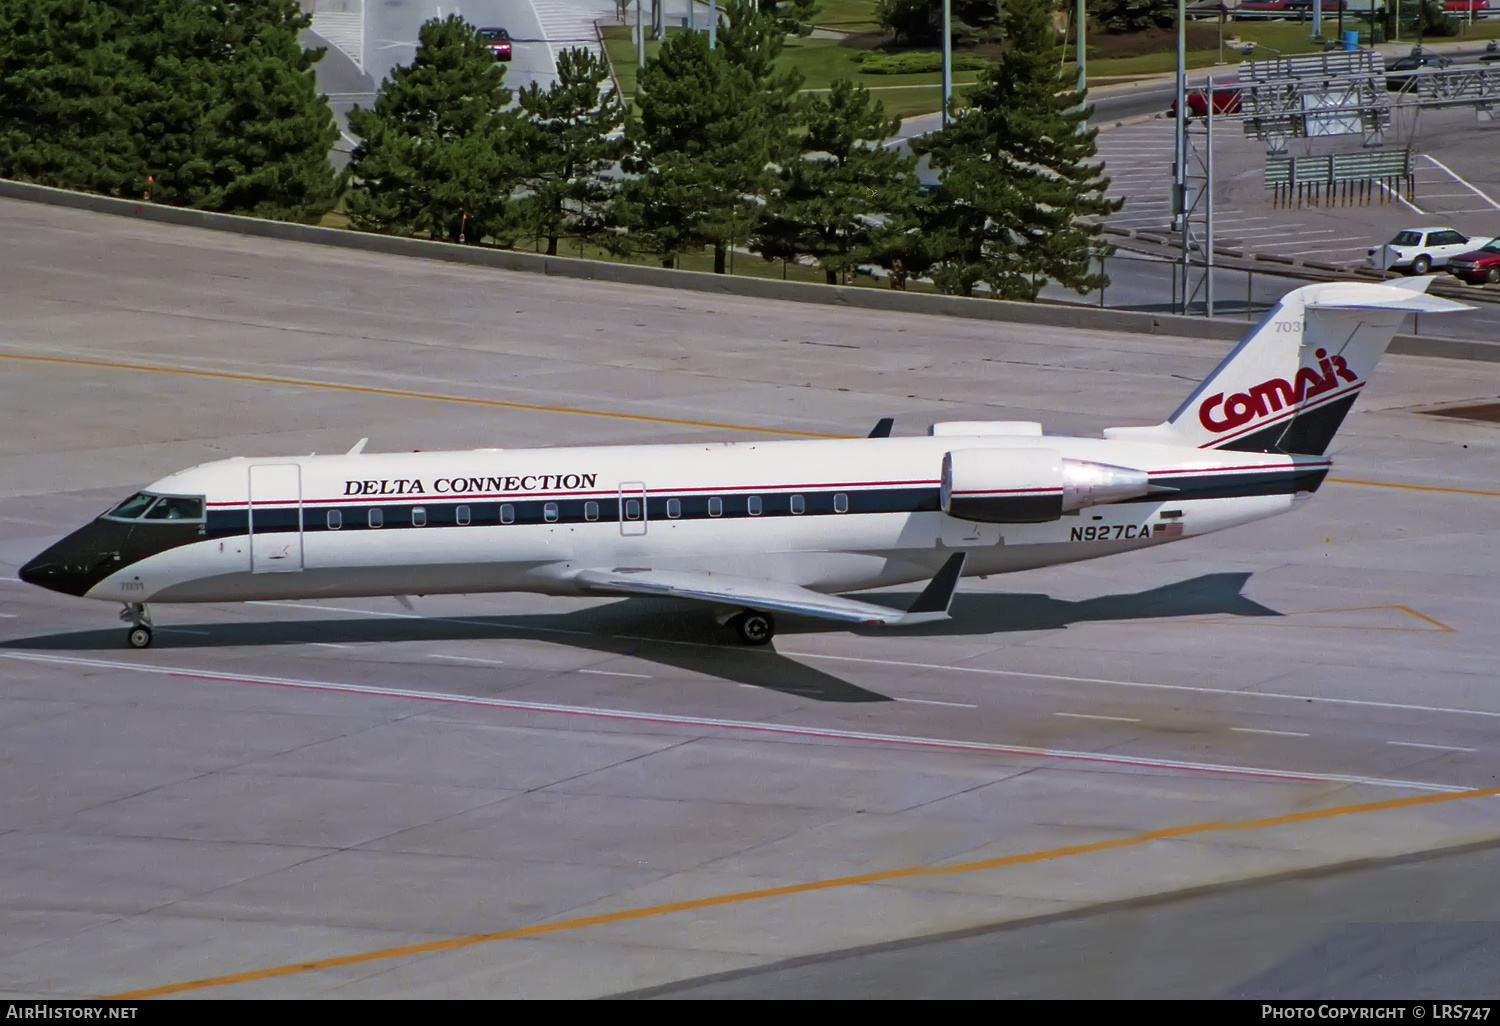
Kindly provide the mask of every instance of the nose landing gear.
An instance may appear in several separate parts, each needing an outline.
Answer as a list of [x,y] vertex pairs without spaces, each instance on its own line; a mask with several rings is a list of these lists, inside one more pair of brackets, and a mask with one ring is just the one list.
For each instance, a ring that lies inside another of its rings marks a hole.
[[153,625],[148,609],[144,603],[125,603],[119,618],[131,625],[127,633],[127,642],[130,648],[143,649],[151,645],[153,638]]

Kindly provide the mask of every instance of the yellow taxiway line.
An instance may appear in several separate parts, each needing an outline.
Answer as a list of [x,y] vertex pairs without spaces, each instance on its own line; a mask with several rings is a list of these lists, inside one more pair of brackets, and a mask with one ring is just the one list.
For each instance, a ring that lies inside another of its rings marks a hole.
[[1210,821],[1155,830],[1117,838],[967,862],[939,865],[920,865],[709,896],[460,937],[368,951],[182,982],[110,995],[104,1000],[130,1000],[157,997],[395,958],[402,958],[469,947],[496,941],[523,938],[668,915],[681,912],[915,877],[955,875],[1139,846],[1152,842],[1214,832],[1255,830],[1351,815],[1500,795],[1500,786],[1339,806],[1244,821]]
[[440,393],[434,393],[256,374],[169,367],[156,365],[77,358],[0,353],[0,359],[38,362],[196,377],[213,379],[282,385],[393,397],[475,405],[538,412],[566,414],[763,434],[776,434],[812,438],[840,439],[850,437],[846,435],[707,421],[576,407],[564,407]]
[[[68,357],[0,353],[0,359],[47,363],[281,385],[393,397],[455,403],[540,412],[576,415],[751,433],[788,435],[797,437],[838,439],[858,436],[689,419],[578,407],[566,407],[439,393],[435,393],[257,374],[170,367],[158,365]],[[1327,481],[1342,484],[1500,498],[1500,491],[1493,491],[1331,477]]]

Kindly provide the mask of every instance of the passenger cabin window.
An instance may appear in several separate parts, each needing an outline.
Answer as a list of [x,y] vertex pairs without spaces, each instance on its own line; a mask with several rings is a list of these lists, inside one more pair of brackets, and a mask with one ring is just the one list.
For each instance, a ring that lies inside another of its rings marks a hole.
[[675,519],[681,517],[681,501],[677,498],[672,498],[667,501],[666,510],[668,518]]
[[340,510],[332,509],[327,512],[326,525],[329,530],[339,530],[342,526],[342,515]]
[[847,494],[841,492],[834,495],[834,509],[836,513],[848,513],[849,505]]
[[718,517],[722,515],[723,507],[722,498],[715,496],[708,499],[708,512],[710,517]]
[[513,505],[509,504],[502,504],[500,508],[500,520],[502,524],[510,524],[514,522],[515,518],[515,510]]
[[791,514],[798,515],[805,513],[805,504],[804,497],[798,493],[791,496],[790,503]]
[[549,502],[544,505],[544,519],[549,523],[557,521],[559,515],[558,504],[554,502]]
[[455,514],[456,523],[461,526],[467,525],[471,522],[470,508],[466,505],[460,505],[456,507]]
[[369,509],[367,520],[369,528],[380,528],[383,524],[383,510],[377,507]]
[[597,501],[586,501],[584,509],[584,514],[586,521],[597,521],[599,517],[599,505]]
[[628,499],[625,504],[625,519],[634,521],[641,519],[641,504],[640,500],[634,499]]
[[145,520],[202,520],[204,516],[204,500],[200,498],[162,497],[145,513]]
[[121,519],[134,519],[140,517],[155,500],[156,496],[141,491],[131,496],[106,513],[105,516]]
[[421,527],[426,525],[427,521],[427,515],[425,507],[417,506],[411,510],[412,525],[416,527]]
[[760,496],[750,496],[747,501],[747,510],[750,516],[759,516],[762,512],[762,501]]

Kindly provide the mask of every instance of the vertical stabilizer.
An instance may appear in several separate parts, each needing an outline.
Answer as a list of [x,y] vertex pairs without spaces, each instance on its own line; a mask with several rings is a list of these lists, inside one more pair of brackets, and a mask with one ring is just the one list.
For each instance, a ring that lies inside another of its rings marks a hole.
[[1107,429],[1106,437],[1151,439],[1204,448],[1322,455],[1404,319],[1411,312],[1435,313],[1471,309],[1463,304],[1424,294],[1428,278],[1385,284],[1338,282],[1305,286],[1287,294],[1160,427],[1140,429]]

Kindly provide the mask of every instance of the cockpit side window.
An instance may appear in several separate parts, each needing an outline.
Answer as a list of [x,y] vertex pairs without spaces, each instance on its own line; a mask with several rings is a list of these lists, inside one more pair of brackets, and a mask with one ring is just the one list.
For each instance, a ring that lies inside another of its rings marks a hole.
[[106,513],[105,516],[118,519],[137,519],[156,500],[157,496],[144,492],[140,492],[131,496]]
[[204,497],[183,497],[169,496],[160,498],[146,513],[144,519],[151,520],[202,520],[204,516]]

